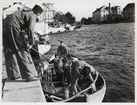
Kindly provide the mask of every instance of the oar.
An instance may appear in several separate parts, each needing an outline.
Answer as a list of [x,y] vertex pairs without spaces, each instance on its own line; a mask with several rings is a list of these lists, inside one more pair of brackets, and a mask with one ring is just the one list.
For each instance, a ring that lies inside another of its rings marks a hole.
[[64,101],[68,101],[73,99],[79,95],[83,93],[92,88],[92,90],[95,86],[95,84],[98,78],[98,74],[99,75],[97,71],[96,72],[96,77],[93,83],[87,88],[78,93],[67,100],[63,100],[62,103]]
[[47,97],[52,99],[53,98],[57,99],[61,101],[64,99],[60,98],[60,96],[52,93],[46,92],[48,91],[43,90],[44,93],[50,95]]
[[[57,100],[61,101],[63,100],[63,99],[54,95],[51,95],[50,98],[52,98],[52,100],[57,99]],[[53,99],[53,98],[54,98],[55,99]],[[56,101],[56,100],[55,100],[55,101]]]
[[53,99],[52,100],[56,102],[66,102],[71,100],[75,98],[81,94],[92,88],[92,84],[87,88],[85,89],[73,96],[68,99],[64,100],[57,101]]
[[95,84],[97,80],[99,75],[97,71],[96,72],[96,77],[93,82],[92,85],[93,91],[95,92],[96,91],[96,87]]

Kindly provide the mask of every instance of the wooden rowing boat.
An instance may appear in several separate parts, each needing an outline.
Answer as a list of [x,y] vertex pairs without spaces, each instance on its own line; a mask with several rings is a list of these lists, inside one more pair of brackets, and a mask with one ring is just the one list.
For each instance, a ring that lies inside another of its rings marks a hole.
[[[45,69],[46,71],[44,73],[42,83],[43,90],[46,98],[47,102],[84,102],[97,103],[101,103],[103,100],[106,90],[106,84],[105,80],[101,75],[101,74],[96,71],[96,75],[94,79],[94,82],[90,83],[86,82],[85,81],[83,86],[86,86],[86,88],[85,88],[74,95],[67,96],[68,98],[66,99],[65,93],[67,93],[68,88],[65,87],[60,81],[56,79],[56,74],[52,68],[55,66],[51,64],[50,65],[47,61],[47,63],[45,63]],[[96,91],[91,91],[93,86],[97,87],[96,88]],[[50,60],[55,58],[54,57],[54,56],[52,56]],[[78,82],[80,80],[77,80],[77,84]],[[87,64],[88,65],[92,67],[91,65]],[[84,83],[79,83],[82,84]]]

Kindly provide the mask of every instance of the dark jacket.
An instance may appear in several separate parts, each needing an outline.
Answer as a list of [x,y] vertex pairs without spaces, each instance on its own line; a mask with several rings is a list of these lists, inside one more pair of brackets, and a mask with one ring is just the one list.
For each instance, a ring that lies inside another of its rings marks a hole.
[[64,59],[66,57],[68,52],[67,53],[67,48],[64,46],[59,46],[57,50],[57,53],[58,55],[63,57]]
[[4,28],[5,28],[9,25],[17,28],[21,30],[26,30],[27,28],[27,33],[29,40],[30,44],[34,44],[34,28],[36,20],[36,15],[32,12],[34,11],[28,10],[26,11],[18,11],[12,14],[8,15],[4,21]]

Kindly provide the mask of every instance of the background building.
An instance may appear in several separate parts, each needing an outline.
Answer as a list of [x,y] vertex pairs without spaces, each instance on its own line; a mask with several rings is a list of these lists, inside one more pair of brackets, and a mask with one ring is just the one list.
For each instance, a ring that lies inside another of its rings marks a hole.
[[135,3],[130,3],[126,5],[123,10],[123,16],[125,20],[130,21],[135,21]]
[[122,18],[122,11],[120,6],[114,6],[111,8],[112,12],[112,21],[116,21]]
[[53,16],[54,18],[55,11],[53,7],[54,4],[52,3],[42,3],[43,9],[44,10],[40,16],[39,15],[39,20],[42,21],[48,22],[46,23],[53,22],[54,21]]
[[121,20],[122,16],[122,11],[120,6],[115,6],[111,7],[111,5],[109,2],[109,6],[103,6],[97,9],[93,12],[93,23],[100,23],[105,22],[103,23],[108,22],[116,22]]
[[105,6],[103,6],[97,9],[93,12],[93,22],[95,23],[99,23],[107,20],[108,18],[109,11],[109,7]]
[[14,2],[13,5],[9,5],[9,7],[4,7],[3,10],[3,19],[5,19],[7,15],[14,13],[16,11],[25,9],[23,10],[28,10],[32,9],[24,5],[20,2]]

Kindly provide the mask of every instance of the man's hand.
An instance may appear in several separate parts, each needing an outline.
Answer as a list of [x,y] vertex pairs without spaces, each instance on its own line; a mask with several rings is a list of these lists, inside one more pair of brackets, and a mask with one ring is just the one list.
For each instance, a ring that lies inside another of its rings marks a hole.
[[27,47],[27,51],[29,51],[32,47],[33,45],[26,44],[28,45],[26,45]]
[[33,45],[30,45],[28,49],[30,50],[31,49]]

